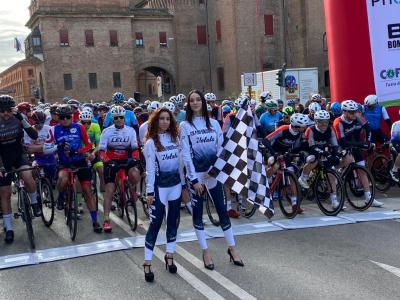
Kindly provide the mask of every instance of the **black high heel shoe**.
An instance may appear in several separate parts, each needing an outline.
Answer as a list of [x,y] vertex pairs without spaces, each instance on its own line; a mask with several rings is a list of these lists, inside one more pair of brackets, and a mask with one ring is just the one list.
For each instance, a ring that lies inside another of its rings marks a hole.
[[[154,280],[154,274],[151,269],[151,265],[143,264],[145,278],[146,282],[153,282]],[[146,272],[146,267],[147,267],[149,272]]]
[[204,257],[204,252],[203,254],[203,259],[204,267],[209,270],[214,270],[214,265],[215,264],[211,263],[207,265],[206,265]]
[[[169,272],[173,274],[177,272],[177,268],[175,264],[174,263],[174,258],[172,257],[168,257],[166,253],[164,257],[164,258],[166,266],[166,270],[168,269]],[[172,265],[168,264],[168,260],[172,260]]]
[[232,262],[233,260],[234,265],[240,266],[243,267],[244,265],[243,261],[242,260],[238,261],[234,260],[233,256],[229,248],[227,251],[227,252],[230,257],[230,262]]

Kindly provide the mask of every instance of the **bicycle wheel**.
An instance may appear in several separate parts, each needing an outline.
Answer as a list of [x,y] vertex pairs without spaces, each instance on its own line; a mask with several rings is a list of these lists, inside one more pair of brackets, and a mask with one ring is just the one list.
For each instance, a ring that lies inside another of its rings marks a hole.
[[77,193],[73,190],[69,190],[67,196],[68,197],[66,206],[68,207],[67,210],[68,210],[67,217],[67,225],[69,228],[70,236],[72,241],[74,241],[76,237],[77,231],[77,225],[78,217],[77,219],[78,209],[78,204],[76,194]]
[[138,221],[137,213],[137,209],[136,202],[132,197],[132,192],[130,186],[126,181],[125,184],[125,201],[126,199],[125,207],[125,211],[127,219],[132,231],[135,231],[137,228],[137,219]]
[[122,189],[117,185],[116,189],[113,195],[113,200],[112,200],[115,204],[116,205],[117,213],[120,218],[122,218],[124,217],[125,209],[126,198],[123,197],[125,197],[122,192]]
[[31,202],[28,194],[27,193],[24,189],[20,189],[20,196],[22,212],[23,216],[22,218],[25,223],[26,228],[31,249],[35,249],[35,245],[34,234],[32,224],[32,219]]
[[371,174],[375,181],[375,186],[378,191],[382,192],[386,192],[392,185],[392,180],[389,172],[393,165],[393,160],[386,157],[382,155],[378,155],[373,161],[371,165]]
[[38,199],[42,208],[42,213],[41,217],[43,222],[45,226],[50,227],[52,225],[54,218],[55,202],[53,194],[53,192],[51,184],[47,178],[41,178],[39,179],[38,190]]
[[91,185],[92,193],[94,197],[96,204],[96,211],[98,211],[98,203],[99,199],[98,197],[97,180],[97,172],[94,170],[92,170],[92,178]]
[[218,214],[216,210],[214,202],[208,191],[206,187],[203,193],[203,198],[206,203],[206,208],[207,214],[211,222],[214,226],[219,226],[220,224],[220,222]]
[[146,199],[146,190],[145,181],[145,177],[143,177],[141,178],[140,189],[140,194],[139,199],[142,204],[143,210],[147,218],[149,218],[149,208]]
[[292,199],[296,198],[297,207],[300,207],[301,202],[302,198],[301,190],[299,185],[298,180],[294,173],[288,170],[284,170],[284,173],[279,185],[278,196],[277,195],[279,205],[282,212],[284,216],[290,219],[294,218],[297,214],[297,210],[292,204]]
[[253,216],[256,211],[258,207],[254,202],[250,201],[241,195],[239,195],[235,194],[236,201],[238,204],[238,210],[243,217],[250,218]]
[[[314,187],[314,193],[316,197],[316,201],[320,209],[325,215],[332,216],[336,216],[340,212],[343,207],[344,201],[343,192],[343,185],[342,181],[340,177],[336,171],[330,169],[326,169],[319,172],[315,180]],[[332,206],[331,196],[332,194],[336,195],[336,199],[339,205],[335,207]]]
[[[345,179],[344,178],[345,197],[351,206],[356,210],[363,211],[369,208],[375,198],[375,184],[373,178],[371,174],[365,167],[353,164],[347,172]],[[362,175],[366,177],[368,181],[368,185],[371,195],[369,201],[366,201],[364,197],[364,189],[361,180]]]

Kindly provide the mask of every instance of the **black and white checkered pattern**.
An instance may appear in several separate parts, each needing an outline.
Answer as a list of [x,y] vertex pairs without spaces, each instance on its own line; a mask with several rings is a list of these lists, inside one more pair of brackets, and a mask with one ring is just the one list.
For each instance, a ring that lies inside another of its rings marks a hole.
[[273,203],[270,199],[267,177],[261,153],[258,149],[258,142],[256,136],[256,130],[253,115],[249,106],[246,110],[241,108],[238,112],[227,133],[226,139],[217,154],[218,158],[214,165],[209,169],[209,175],[215,178],[220,182],[230,188],[235,192],[244,196],[251,202],[262,205],[270,211],[270,215],[273,215],[274,210]]

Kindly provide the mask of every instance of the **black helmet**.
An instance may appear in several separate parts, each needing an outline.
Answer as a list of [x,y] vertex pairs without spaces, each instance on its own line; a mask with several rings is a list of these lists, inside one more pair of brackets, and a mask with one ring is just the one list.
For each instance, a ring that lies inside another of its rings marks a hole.
[[57,115],[72,115],[72,110],[71,106],[67,104],[63,104],[58,107],[56,111]]
[[54,104],[50,106],[50,113],[53,114],[57,114],[57,111],[58,105]]
[[35,123],[44,123],[46,119],[46,117],[45,113],[41,110],[37,110],[33,112],[32,117],[32,118]]
[[6,95],[0,95],[0,108],[4,108],[3,109],[15,107],[15,102],[12,96]]

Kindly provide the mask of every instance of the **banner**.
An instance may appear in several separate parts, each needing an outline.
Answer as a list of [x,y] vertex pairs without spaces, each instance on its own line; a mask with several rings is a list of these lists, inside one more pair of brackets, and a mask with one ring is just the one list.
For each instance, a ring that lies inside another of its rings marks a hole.
[[[374,80],[376,93],[381,103],[386,106],[400,105],[400,1],[378,0],[366,0],[367,4],[368,20]],[[358,50],[363,51],[363,49]]]

